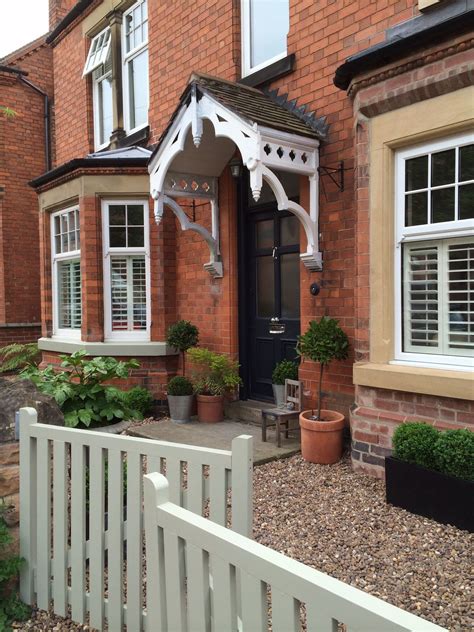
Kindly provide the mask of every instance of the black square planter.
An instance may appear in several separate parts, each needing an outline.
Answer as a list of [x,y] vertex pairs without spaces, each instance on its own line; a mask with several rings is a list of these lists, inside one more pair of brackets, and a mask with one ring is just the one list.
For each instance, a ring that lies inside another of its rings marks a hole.
[[474,532],[474,481],[469,481],[450,476],[442,473],[426,469],[417,465],[402,461],[393,457],[385,457],[386,497],[387,502],[415,514],[436,520],[441,523],[453,525],[461,529]]

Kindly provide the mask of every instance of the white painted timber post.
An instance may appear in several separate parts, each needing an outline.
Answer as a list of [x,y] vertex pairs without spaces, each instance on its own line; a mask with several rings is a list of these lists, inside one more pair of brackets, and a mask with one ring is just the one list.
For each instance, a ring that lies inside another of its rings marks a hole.
[[169,501],[169,485],[167,479],[156,471],[143,477],[145,541],[146,545],[146,566],[147,570],[146,577],[147,586],[146,597],[146,609],[147,613],[146,628],[148,632],[165,632],[168,628],[166,602],[166,581],[164,551],[164,538],[163,529],[157,526],[156,507]]
[[253,523],[253,437],[250,435],[242,435],[233,439],[232,445],[232,529],[236,532],[247,537],[252,538]]
[[36,409],[29,407],[20,408],[19,415],[20,437],[20,555],[25,561],[21,568],[20,581],[20,594],[23,601],[28,604],[32,604],[35,600],[36,541],[37,510],[36,503],[36,442],[31,438],[30,433],[31,426],[38,422]]

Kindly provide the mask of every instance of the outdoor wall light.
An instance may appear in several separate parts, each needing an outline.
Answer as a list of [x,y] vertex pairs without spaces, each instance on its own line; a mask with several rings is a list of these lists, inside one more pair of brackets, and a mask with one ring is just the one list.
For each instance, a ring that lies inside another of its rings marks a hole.
[[242,174],[242,168],[243,166],[241,161],[239,157],[234,157],[229,163],[230,168],[232,177],[236,179],[239,178]]
[[310,285],[310,294],[313,296],[317,296],[320,292],[320,286],[318,285],[319,284],[315,282]]

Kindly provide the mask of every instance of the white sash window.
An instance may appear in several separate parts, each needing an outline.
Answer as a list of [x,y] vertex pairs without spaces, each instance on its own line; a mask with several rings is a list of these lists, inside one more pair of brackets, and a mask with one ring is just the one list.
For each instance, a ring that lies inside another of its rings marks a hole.
[[53,332],[54,336],[80,338],[82,317],[81,283],[79,211],[78,206],[53,214],[51,218],[53,293]]
[[149,340],[150,277],[149,266],[149,236],[148,203],[140,200],[121,200],[103,202],[104,279],[105,317],[105,332],[107,340]]
[[148,121],[148,99],[149,95],[148,66],[148,23],[147,0],[140,0],[124,13],[123,20],[122,37],[124,106],[125,127],[128,134],[147,125]]
[[286,56],[287,52],[287,37],[289,29],[289,0],[241,0],[242,63],[242,72],[243,76],[250,74]]
[[474,368],[474,135],[464,135],[398,152],[396,162],[397,239],[396,259],[398,312],[397,335],[397,360],[439,365]]
[[91,42],[83,72],[83,77],[87,75],[102,65],[106,63],[110,51],[111,35],[110,28],[107,27],[93,38]]

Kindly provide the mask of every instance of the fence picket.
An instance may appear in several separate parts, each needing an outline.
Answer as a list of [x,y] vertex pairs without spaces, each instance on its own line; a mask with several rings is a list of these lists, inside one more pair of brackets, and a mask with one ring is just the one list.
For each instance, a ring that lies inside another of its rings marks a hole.
[[71,615],[75,622],[84,623],[85,617],[85,502],[85,446],[78,442],[72,444],[71,455],[71,576]]
[[226,526],[227,491],[226,478],[226,467],[214,465],[210,467],[210,479],[209,483],[210,497],[210,516],[211,520],[223,526]]
[[99,630],[103,630],[104,620],[104,538],[105,488],[104,454],[102,448],[93,446],[90,450],[89,485],[89,515],[93,518],[90,520],[89,535],[90,553],[89,558],[90,604],[90,625]]
[[201,463],[190,459],[187,463],[187,509],[202,516],[204,500],[204,492],[203,467]]
[[239,572],[240,584],[240,591],[242,607],[241,615],[242,617],[242,628],[243,632],[266,632],[267,628],[267,612],[268,606],[267,601],[266,584],[259,579],[255,578],[240,570]]
[[271,594],[272,600],[272,632],[298,632],[301,628],[300,619],[299,604],[296,599],[290,595],[284,593],[276,589],[272,588]]
[[[147,632],[164,632],[168,631],[167,620],[166,597],[166,582],[164,552],[164,539],[163,530],[156,523],[155,504],[157,500],[157,495],[153,481],[157,474],[153,473],[144,479],[144,506],[148,508],[144,515],[146,551],[146,562],[147,572],[146,577],[147,599]],[[155,572],[148,571],[155,568]]]
[[126,496],[127,528],[127,609],[126,618],[128,631],[137,631],[141,629],[142,609],[142,538],[142,464],[141,455],[134,453],[127,456],[127,492]]
[[51,475],[51,455],[49,441],[46,439],[39,439],[37,446],[37,465],[38,469],[37,488],[36,496],[37,500],[37,514],[38,518],[37,537],[37,602],[39,607],[44,610],[48,610],[51,594]]
[[210,567],[212,579],[212,627],[214,632],[233,632],[237,629],[236,606],[235,570],[229,563],[214,555],[210,555]]
[[321,600],[306,603],[306,610],[307,628],[308,632],[338,632],[338,625],[336,620],[331,617],[327,610],[322,607]]
[[232,440],[232,512],[231,517],[233,530],[247,537],[252,537],[253,521],[253,438],[249,435],[242,435]]
[[123,558],[123,497],[124,493],[123,480],[123,462],[121,450],[109,450],[107,459],[108,465],[108,503],[107,507],[108,517],[108,599],[107,610],[108,626],[110,630],[121,630],[123,625],[123,603],[122,590]]
[[170,492],[170,501],[180,506],[182,502],[182,464],[180,460],[174,459],[167,459],[166,464],[166,478],[168,479]]
[[54,612],[60,616],[66,616],[67,608],[67,560],[68,538],[68,488],[67,484],[68,480],[67,448],[68,444],[56,440],[53,445],[53,521],[54,525],[53,540],[53,594]]
[[209,574],[209,563],[207,554],[201,549],[190,544],[186,548],[187,591],[188,629],[193,632],[210,632],[210,597]]
[[20,591],[21,599],[31,605],[35,599],[34,575],[36,564],[36,537],[37,515],[36,495],[34,491],[36,483],[36,442],[31,435],[31,431],[37,420],[37,414],[35,408],[25,407],[20,410],[19,419],[20,437],[20,554],[26,561],[21,570]]
[[164,536],[166,595],[167,617],[168,629],[183,632],[187,631],[185,593],[185,585],[182,558],[183,553],[182,548],[182,543],[177,536],[169,531],[165,531]]

